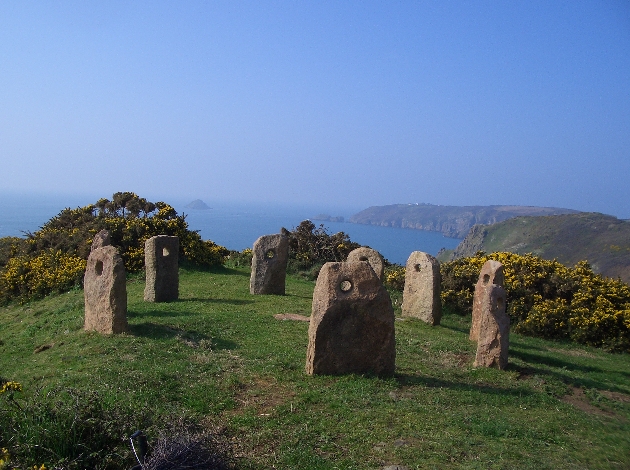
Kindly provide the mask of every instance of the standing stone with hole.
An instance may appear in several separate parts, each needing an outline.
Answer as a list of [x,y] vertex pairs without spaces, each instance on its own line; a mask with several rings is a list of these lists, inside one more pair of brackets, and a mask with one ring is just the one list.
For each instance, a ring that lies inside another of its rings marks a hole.
[[177,300],[179,292],[178,287],[179,283],[178,268],[179,238],[176,236],[158,235],[150,238],[145,243],[145,264],[146,280],[144,294],[144,300],[148,302],[164,302]]
[[405,281],[403,293],[402,312],[403,316],[418,318],[431,325],[439,325],[442,314],[440,291],[441,280],[440,271],[440,265],[436,258],[426,253],[418,251],[413,251],[406,262]]
[[306,362],[306,371],[308,375],[321,374],[334,375],[352,373],[370,373],[382,376],[392,376],[395,369],[395,348],[394,313],[390,297],[379,278],[369,264],[364,262],[329,262],[324,265],[320,271],[314,291]]
[[266,294],[285,295],[285,290],[286,270],[288,261],[289,249],[289,238],[282,234],[260,236],[255,242],[253,248],[252,267],[250,281],[250,294]]
[[109,236],[102,235],[93,244],[92,250],[87,261],[86,271],[84,277],[84,294],[85,306],[84,329],[88,331],[96,331],[103,334],[122,333],[126,331],[128,326],[126,317],[127,309],[126,275],[123,260],[114,246],[102,244],[109,243]]
[[500,262],[489,260],[483,266],[476,286],[473,307],[473,323],[471,327],[470,338],[477,341],[477,349],[474,367],[496,367],[502,370],[506,368],[508,363],[509,335],[510,320],[506,312],[506,291],[502,285],[504,281],[503,266]]
[[499,261],[489,260],[483,264],[477,283],[476,282],[473,301],[472,322],[469,337],[470,341],[477,341],[479,337],[479,331],[482,315],[488,304],[488,299],[487,286],[493,285],[504,286],[504,267]]
[[354,262],[361,261],[368,262],[369,264],[380,279],[382,279],[384,271],[384,260],[381,254],[377,251],[368,247],[360,247],[351,251],[348,255],[346,261],[349,262]]

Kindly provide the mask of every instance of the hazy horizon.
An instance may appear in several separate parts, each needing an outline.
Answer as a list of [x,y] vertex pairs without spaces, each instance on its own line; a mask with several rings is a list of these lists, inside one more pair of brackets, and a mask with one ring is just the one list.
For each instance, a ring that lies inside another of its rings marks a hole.
[[411,203],[446,205],[513,205],[555,207],[630,217],[630,3],[621,0],[543,1],[316,2],[132,1],[103,3],[26,1],[0,3],[3,111],[0,115],[1,193],[18,191],[108,197],[116,191],[131,191],[149,199],[223,201],[352,208]]

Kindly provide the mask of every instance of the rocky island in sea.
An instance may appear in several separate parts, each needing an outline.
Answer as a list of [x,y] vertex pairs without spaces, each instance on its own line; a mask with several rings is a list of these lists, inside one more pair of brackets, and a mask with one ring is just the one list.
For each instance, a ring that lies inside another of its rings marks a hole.
[[196,210],[207,210],[211,209],[205,202],[200,199],[196,199],[185,206],[185,208]]

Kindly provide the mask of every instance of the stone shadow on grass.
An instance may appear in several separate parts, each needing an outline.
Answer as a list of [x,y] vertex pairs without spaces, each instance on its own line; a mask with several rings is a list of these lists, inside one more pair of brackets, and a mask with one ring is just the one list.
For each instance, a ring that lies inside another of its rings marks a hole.
[[197,302],[213,304],[223,304],[240,305],[238,306],[246,305],[254,303],[254,300],[236,299],[209,298],[195,297],[190,298],[186,298],[177,300],[177,302]]
[[[561,381],[566,384],[576,387],[583,387],[627,393],[624,388],[614,385],[614,375],[620,375],[626,377],[630,376],[627,372],[615,370],[609,370],[596,367],[577,364],[555,358],[513,350],[510,350],[510,357],[518,358],[528,364],[524,367],[511,367],[525,375],[536,375],[540,377],[549,376]],[[593,377],[593,373],[603,374],[605,378],[599,379]],[[576,377],[571,375],[571,372],[585,375]],[[544,366],[555,368],[557,370],[550,370]]]
[[235,349],[239,346],[235,342],[215,337],[211,337],[203,333],[192,330],[188,331],[182,329],[150,322],[129,325],[129,332],[131,335],[153,339],[177,339],[189,346],[195,348],[203,344],[210,345],[212,350],[230,350]]
[[457,391],[477,391],[483,393],[494,395],[521,397],[525,395],[535,395],[537,392],[525,390],[521,387],[515,388],[506,388],[484,384],[479,384],[451,381],[429,376],[410,374],[404,374],[396,373],[395,378],[400,386],[419,385],[431,388],[445,388]]

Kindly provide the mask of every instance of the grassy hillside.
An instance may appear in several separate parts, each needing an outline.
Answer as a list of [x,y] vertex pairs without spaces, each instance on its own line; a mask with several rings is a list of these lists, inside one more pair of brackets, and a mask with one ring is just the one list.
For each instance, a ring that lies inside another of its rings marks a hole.
[[582,260],[588,260],[594,271],[613,278],[619,277],[630,284],[630,222],[618,219],[612,216],[596,213],[571,214],[540,217],[519,217],[489,226],[478,227],[471,231],[451,255],[452,259],[467,256],[473,256],[475,252],[480,250],[485,252],[506,251],[522,254],[531,253],[547,259],[556,259],[563,264],[571,266]]
[[[419,321],[399,318],[396,322],[397,366],[395,378],[385,379],[361,376],[309,377],[304,374],[308,323],[273,318],[280,313],[310,314],[314,283],[288,276],[286,296],[250,296],[248,269],[217,268],[213,271],[180,270],[180,301],[155,305],[143,302],[144,279],[134,276],[128,283],[130,333],[109,337],[83,332],[83,292],[78,290],[26,304],[0,308],[0,376],[23,383],[24,392],[16,394],[19,401],[42,395],[54,401],[61,390],[70,387],[97,394],[108,420],[122,428],[107,468],[130,468],[134,463],[126,437],[141,426],[153,443],[158,431],[175,427],[177,417],[185,416],[218,433],[241,469],[376,469],[397,464],[411,468],[618,469],[630,467],[630,362],[627,355],[613,355],[591,348],[511,335],[510,364],[506,371],[472,368],[475,348],[468,340],[469,318],[446,313],[441,326],[431,327]],[[9,429],[0,427],[0,447],[8,447]],[[53,456],[30,463],[52,465]],[[401,295],[393,293],[398,317]],[[0,395],[0,410],[11,405]]]
[[526,206],[447,206],[427,204],[396,204],[384,206],[374,206],[364,210],[352,216],[349,221],[353,223],[425,230],[442,232],[445,236],[457,238],[464,238],[475,224],[492,224],[518,216],[537,216],[578,212],[568,209]]

